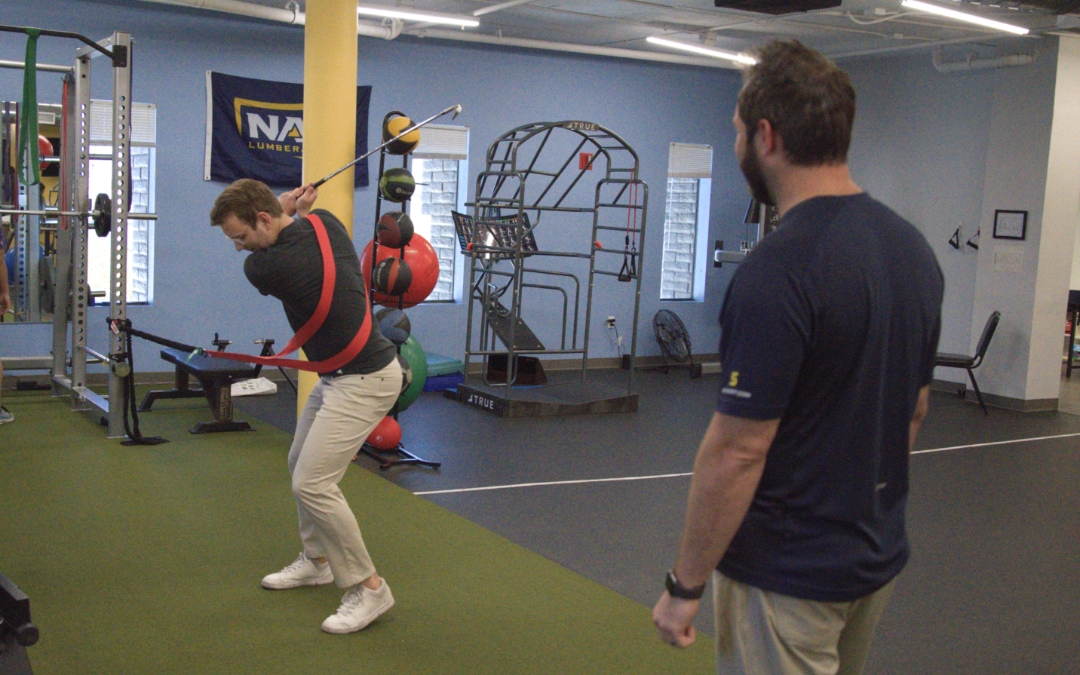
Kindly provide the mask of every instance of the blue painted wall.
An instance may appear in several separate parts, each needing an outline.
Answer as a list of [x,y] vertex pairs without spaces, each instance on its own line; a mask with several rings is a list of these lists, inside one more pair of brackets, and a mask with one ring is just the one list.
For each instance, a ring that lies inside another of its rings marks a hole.
[[971,325],[971,309],[974,299],[977,251],[964,246],[958,251],[947,244],[950,237],[962,225],[964,243],[975,233],[980,218],[993,86],[1001,71],[944,74],[934,70],[929,52],[887,59],[871,59],[847,65],[858,92],[858,110],[851,157],[853,176],[863,187],[922,230],[934,250],[946,279],[943,314],[946,318],[940,342],[942,351],[967,352]]
[[[964,245],[958,251],[947,243],[959,226],[964,244],[980,229],[983,247],[992,245],[991,224],[985,220],[984,201],[997,199],[984,187],[989,149],[1000,143],[1017,142],[1024,150],[1008,153],[1018,181],[1045,174],[1045,143],[1030,139],[1049,138],[1053,107],[1057,44],[1049,37],[1034,43],[1023,41],[1015,43],[1015,51],[1036,54],[1036,62],[1031,66],[949,73],[937,72],[928,51],[841,63],[851,74],[859,97],[850,162],[855,181],[919,228],[933,247],[946,279],[940,351],[969,354],[986,318],[974,316],[978,251]],[[996,89],[1011,88],[1024,91],[1027,114],[1017,119],[1007,138],[990,136]],[[937,376],[964,381],[964,372],[941,368]]]
[[[663,306],[675,310],[688,326],[697,352],[714,352],[719,333],[715,318],[733,267],[707,270],[706,302],[661,303],[658,299],[668,144],[675,141],[714,146],[710,239],[738,240],[747,192],[731,152],[734,137],[730,120],[741,77],[734,71],[658,64],[406,38],[391,41],[360,38],[359,83],[373,85],[370,137],[376,137],[382,114],[396,108],[423,117],[457,102],[466,110],[456,123],[471,127],[469,197],[488,145],[499,135],[520,124],[544,120],[579,119],[600,123],[619,133],[638,152],[651,193],[639,332],[639,353],[658,354],[651,330],[651,316]],[[3,0],[0,23],[76,31],[98,39],[118,29],[130,31],[136,40],[134,100],[156,104],[158,113],[156,269],[155,305],[128,309],[136,327],[192,344],[207,344],[215,331],[243,346],[260,337],[288,338],[290,333],[279,304],[254,292],[241,274],[242,257],[207,220],[208,210],[224,185],[202,181],[206,70],[258,78],[300,82],[303,74],[303,31],[298,28],[137,2]],[[428,351],[460,357],[464,351],[465,305],[426,305],[411,310],[415,336]],[[632,316],[632,285],[612,282],[597,285],[590,356],[607,358],[616,354],[602,327],[605,316],[615,314],[625,336]],[[47,354],[51,344],[47,325],[0,326],[0,355]],[[374,215],[375,195],[370,187],[356,191],[356,241],[361,247],[369,238],[365,214]],[[76,45],[66,40],[42,38],[39,48],[39,62],[70,64]],[[559,242],[583,235],[553,215],[537,233],[543,242]],[[21,72],[0,70],[0,96],[13,101],[21,97]],[[557,320],[558,310],[549,303],[526,307],[526,319],[542,327]],[[24,40],[18,35],[1,34],[0,59],[23,60]],[[94,98],[110,97],[108,65],[97,59],[94,68]],[[167,370],[151,345],[136,347],[139,370]],[[39,100],[60,101],[59,76],[40,74]],[[104,309],[91,311],[91,344],[104,345]]]

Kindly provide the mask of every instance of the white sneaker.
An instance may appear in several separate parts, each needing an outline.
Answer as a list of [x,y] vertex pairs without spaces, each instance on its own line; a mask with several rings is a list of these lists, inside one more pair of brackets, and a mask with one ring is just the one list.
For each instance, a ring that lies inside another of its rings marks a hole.
[[304,586],[325,585],[333,582],[333,574],[328,564],[324,563],[321,567],[306,557],[305,553],[301,552],[295,561],[278,572],[265,576],[260,583],[264,588],[275,590],[289,589]]
[[394,605],[394,599],[387,583],[384,579],[382,584],[378,590],[370,590],[359,584],[345,593],[340,606],[336,613],[325,620],[322,625],[322,630],[329,633],[338,634],[345,634],[360,631],[387,611]]
[[14,421],[14,416],[4,407],[0,406],[0,424],[4,424],[9,423]]

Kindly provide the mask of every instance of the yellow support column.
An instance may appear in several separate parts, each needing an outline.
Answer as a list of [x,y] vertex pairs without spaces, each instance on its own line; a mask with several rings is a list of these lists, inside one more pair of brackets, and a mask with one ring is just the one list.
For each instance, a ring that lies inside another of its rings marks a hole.
[[[303,179],[305,184],[317,180],[355,159],[356,102],[358,49],[356,0],[308,0],[306,10],[304,69],[304,122]],[[332,212],[352,234],[354,194],[354,170],[350,168],[320,187],[317,206]],[[316,382],[316,374],[301,371],[299,381],[298,415]]]

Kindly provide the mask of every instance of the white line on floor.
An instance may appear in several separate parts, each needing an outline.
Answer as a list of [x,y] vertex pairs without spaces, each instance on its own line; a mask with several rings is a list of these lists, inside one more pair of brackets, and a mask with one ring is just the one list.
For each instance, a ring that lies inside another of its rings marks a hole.
[[1049,436],[1018,439],[974,444],[922,450],[912,452],[913,455],[948,451],[962,449],[1021,443],[1075,437],[1080,436],[1080,433],[1065,434]]
[[[416,495],[431,495],[485,491],[517,488],[615,482],[637,481],[692,476],[692,472],[628,477],[539,482],[456,489],[425,491],[415,492]],[[1080,432],[1057,435],[1017,439],[912,451],[912,455],[933,453],[965,449],[1031,442],[1076,437],[1080,437]]]
[[416,495],[427,495],[470,492],[530,487],[612,482],[633,481],[692,476],[692,473],[681,473],[645,476],[610,478],[558,481],[515,484],[470,488],[415,492]]

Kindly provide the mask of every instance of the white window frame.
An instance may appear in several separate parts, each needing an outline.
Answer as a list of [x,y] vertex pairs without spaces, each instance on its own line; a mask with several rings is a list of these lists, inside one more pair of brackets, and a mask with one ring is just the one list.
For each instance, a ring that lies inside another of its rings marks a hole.
[[[463,213],[467,196],[469,127],[429,124],[421,130],[421,139],[416,149],[412,154],[413,164],[412,171],[419,181],[420,169],[416,164],[416,160],[457,161],[457,182],[454,209]],[[431,304],[450,303],[458,303],[462,301],[464,281],[464,258],[454,235],[451,247],[454,270],[450,298],[424,301]],[[413,221],[424,205],[414,195],[414,199],[410,200]],[[418,186],[421,194],[424,186]]]
[[[141,243],[139,237],[128,236],[126,282],[127,304],[152,305],[154,297],[155,257],[155,221],[137,219],[136,213],[156,213],[156,105],[143,103],[133,103],[131,109],[131,135],[130,144],[133,156],[140,148],[148,148],[147,183],[147,201],[144,206],[133,202],[128,221],[129,231],[146,228],[146,288],[144,294],[132,287],[138,251],[136,247]],[[89,132],[91,155],[112,155],[112,100],[91,100]],[[101,277],[100,268],[104,257],[105,283],[91,283],[92,290],[105,290],[106,296],[97,300],[101,304],[111,303],[111,288],[108,271],[112,233],[104,237],[90,236],[88,240],[88,277]],[[90,159],[89,197],[92,201],[98,192],[112,194],[112,161]],[[132,185],[137,180],[133,170]]]
[[[660,300],[665,301],[704,301],[706,262],[709,224],[709,207],[711,199],[711,178],[713,149],[709,145],[672,142],[669,146],[669,160],[664,229],[664,241],[661,266]],[[691,254],[691,281],[688,294],[669,293],[664,281],[664,274],[668,271],[666,265],[678,252],[672,239],[681,233],[673,231],[672,194],[673,180],[696,180],[694,226]]]

